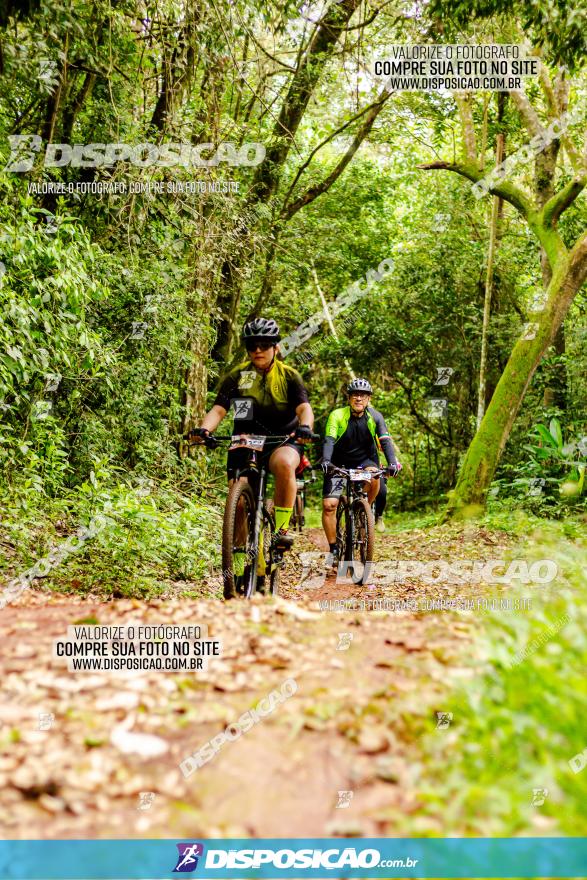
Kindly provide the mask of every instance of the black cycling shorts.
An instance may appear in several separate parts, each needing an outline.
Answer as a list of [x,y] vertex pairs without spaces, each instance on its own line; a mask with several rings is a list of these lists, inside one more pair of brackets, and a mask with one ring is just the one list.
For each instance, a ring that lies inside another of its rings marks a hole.
[[[323,484],[323,498],[331,497],[332,498],[339,498],[346,486],[346,478],[340,475],[325,474]],[[359,464],[351,466],[354,468],[380,467],[380,464],[370,459],[366,459]]]
[[[294,448],[300,458],[300,462],[304,450],[304,446],[296,442],[294,438],[290,438],[284,444],[281,440],[277,442],[272,442],[270,435],[266,441],[263,450],[257,458],[258,465],[264,464],[267,465],[269,459],[274,451],[281,446]],[[234,479],[237,470],[241,470],[246,467],[250,457],[250,450],[243,448],[228,451],[227,457],[227,473],[228,479]]]

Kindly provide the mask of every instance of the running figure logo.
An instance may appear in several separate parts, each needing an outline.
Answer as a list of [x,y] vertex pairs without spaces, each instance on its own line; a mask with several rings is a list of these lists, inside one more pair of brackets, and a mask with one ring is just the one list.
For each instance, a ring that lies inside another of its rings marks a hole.
[[449,712],[436,712],[437,720],[436,729],[445,729],[449,728],[451,722],[453,717],[453,713]]
[[251,388],[255,380],[256,374],[255,370],[246,371],[244,370],[240,372],[239,389],[246,390]]
[[176,866],[172,872],[186,872],[191,873],[196,869],[199,857],[203,856],[204,848],[202,843],[178,843],[177,846],[179,854]]
[[253,400],[249,398],[242,399],[240,398],[235,398],[232,402],[234,414],[234,418],[240,420],[251,420],[253,413]]
[[355,791],[350,790],[346,791],[342,790],[338,790],[338,800],[335,808],[340,809],[349,808]]
[[437,373],[437,377],[434,385],[448,385],[450,378],[454,371],[454,369],[450,367],[436,367]]

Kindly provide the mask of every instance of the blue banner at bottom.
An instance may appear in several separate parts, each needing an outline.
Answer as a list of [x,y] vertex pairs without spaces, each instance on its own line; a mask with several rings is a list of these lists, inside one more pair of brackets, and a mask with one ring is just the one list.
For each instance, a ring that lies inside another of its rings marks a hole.
[[416,838],[304,839],[128,840],[0,841],[0,879],[5,880],[93,880],[157,880],[183,875],[195,878],[370,878],[544,878],[578,878],[587,876],[587,838],[583,837],[538,838]]

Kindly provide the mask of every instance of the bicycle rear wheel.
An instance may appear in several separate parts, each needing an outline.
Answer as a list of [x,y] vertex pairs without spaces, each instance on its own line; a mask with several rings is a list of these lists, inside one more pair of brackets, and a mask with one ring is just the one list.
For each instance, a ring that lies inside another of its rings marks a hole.
[[256,556],[253,546],[256,502],[250,484],[239,480],[231,485],[226,502],[223,526],[222,545],[223,589],[225,599],[235,598],[237,594],[246,595],[252,573],[256,564]]
[[[357,498],[353,501],[352,510],[354,530],[351,558],[353,565],[353,582],[363,584],[367,582],[371,571],[374,548],[374,519],[371,507],[366,498]],[[357,577],[357,570],[360,571]]]

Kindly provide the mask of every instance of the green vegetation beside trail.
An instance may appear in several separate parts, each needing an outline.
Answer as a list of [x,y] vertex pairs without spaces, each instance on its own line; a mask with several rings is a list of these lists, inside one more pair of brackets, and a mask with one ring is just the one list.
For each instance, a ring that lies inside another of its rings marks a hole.
[[419,792],[431,830],[442,816],[443,834],[464,833],[473,836],[558,835],[585,836],[587,827],[584,805],[587,794],[587,776],[582,759],[571,760],[587,749],[587,737],[583,723],[585,696],[584,670],[587,666],[587,617],[584,568],[587,543],[580,523],[573,537],[559,523],[534,523],[528,542],[534,556],[555,560],[560,574],[549,588],[532,588],[532,613],[490,613],[476,649],[475,672],[463,688],[452,693],[441,708],[454,714],[448,729],[436,730],[425,739],[430,758],[419,780]]

